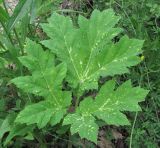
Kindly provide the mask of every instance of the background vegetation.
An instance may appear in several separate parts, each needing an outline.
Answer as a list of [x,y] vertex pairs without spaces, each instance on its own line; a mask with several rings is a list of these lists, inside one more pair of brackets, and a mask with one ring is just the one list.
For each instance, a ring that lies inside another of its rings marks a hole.
[[[19,62],[17,58],[21,55],[25,54],[24,48],[25,44],[25,40],[27,37],[36,41],[40,41],[46,38],[46,36],[43,32],[39,24],[46,21],[47,18],[55,11],[62,14],[71,16],[75,24],[77,23],[77,16],[80,14],[89,18],[92,11],[95,9],[103,10],[109,8],[113,8],[117,15],[121,16],[121,19],[118,25],[124,29],[124,34],[127,34],[131,38],[136,38],[145,40],[144,46],[143,48],[144,52],[141,56],[142,62],[137,66],[131,69],[131,74],[120,77],[117,77],[117,82],[120,83],[125,80],[130,78],[135,86],[138,85],[151,91],[150,92],[145,102],[141,103],[142,112],[134,113],[127,113],[132,122],[132,126],[126,127],[116,127],[112,126],[102,127],[100,131],[98,147],[114,147],[121,148],[128,147],[139,148],[143,147],[150,148],[156,148],[160,146],[160,86],[160,0],[37,0],[21,0],[18,4],[13,12],[11,10],[3,0],[0,0],[0,25],[1,23],[0,32],[0,132],[1,148],[5,142],[8,147],[65,147],[69,146],[78,147],[96,147],[95,145],[87,141],[81,140],[77,137],[72,137],[68,141],[68,135],[65,129],[58,130],[58,127],[50,129],[46,128],[41,131],[34,131],[34,134],[31,129],[25,129],[25,127],[17,127],[6,141],[7,133],[11,129],[13,121],[17,112],[23,108],[24,104],[29,104],[33,96],[22,93],[17,94],[16,87],[12,85],[8,82],[17,76],[24,75],[26,71]],[[26,136],[24,130],[28,130],[30,131]],[[36,140],[32,138],[36,136]],[[117,35],[117,41],[119,38]]]

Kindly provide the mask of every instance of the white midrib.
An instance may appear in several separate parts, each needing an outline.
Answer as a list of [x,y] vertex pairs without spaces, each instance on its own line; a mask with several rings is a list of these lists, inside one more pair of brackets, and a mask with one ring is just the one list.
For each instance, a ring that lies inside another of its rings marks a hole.
[[[75,71],[77,76],[80,82],[81,79],[78,73],[78,71],[73,61],[74,61],[71,54],[70,50],[66,41],[66,36],[64,34],[63,38],[64,36],[64,40],[67,51],[69,55],[69,57],[71,60],[71,62]],[[71,46],[70,48],[72,49]]]
[[[102,35],[96,43],[95,41],[95,43],[91,49],[91,50],[88,62],[87,63],[86,67],[84,71],[83,76],[85,79],[84,81],[87,79],[91,76],[88,76],[88,78],[87,77],[89,70],[89,68],[93,54],[94,50],[98,47],[101,42],[102,39],[103,41],[103,39],[108,33],[108,31],[107,31],[103,33],[102,34]],[[107,24],[104,25],[107,26]],[[100,32],[101,31],[97,32],[100,33]],[[98,36],[98,35],[97,34],[97,36]],[[103,67],[102,66],[102,68],[103,68]]]
[[[88,62],[87,63],[86,67],[83,74],[84,77],[87,77],[89,70],[89,68],[93,54],[94,51],[101,42],[101,41],[105,35],[105,34],[109,33],[107,32],[101,35],[103,36],[95,43],[91,49],[91,50]],[[97,36],[98,36],[98,35],[97,34]]]
[[114,59],[106,64],[105,64],[101,67],[97,69],[94,73],[85,78],[84,81],[90,78],[101,70],[105,69],[106,71],[106,67],[113,62],[119,62],[120,60],[124,60],[125,59],[126,61],[128,57],[124,57],[123,59],[117,59],[116,56]]
[[[81,81],[80,77],[78,73],[78,71],[73,61],[72,55],[70,53],[69,48],[67,44],[66,37],[63,33],[59,25],[59,24],[56,23],[56,20],[55,22],[60,31],[61,34],[63,34],[63,37],[67,51],[71,60],[71,62],[73,66],[73,67],[78,79],[80,80],[78,81]],[[72,49],[72,48],[71,47],[71,49]]]
[[105,106],[106,106],[111,99],[109,97],[99,109],[101,111],[103,111]]
[[[63,34],[63,37],[66,48],[70,59],[71,59],[71,62],[73,66],[75,72],[80,82],[80,80],[81,80],[79,75],[78,72],[78,71],[73,61],[72,55],[70,54],[70,50],[67,43],[66,38],[66,36],[64,35],[61,29],[57,23],[57,25],[61,33],[62,34]],[[72,49],[72,48],[71,47],[71,49]]]

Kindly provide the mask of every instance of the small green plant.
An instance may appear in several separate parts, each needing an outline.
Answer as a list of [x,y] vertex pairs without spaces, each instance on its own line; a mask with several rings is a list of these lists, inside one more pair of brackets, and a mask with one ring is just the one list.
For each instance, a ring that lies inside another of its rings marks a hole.
[[[27,68],[31,74],[28,76],[23,76],[15,78],[11,82],[27,93],[33,94],[43,99],[37,103],[34,103],[25,107],[17,116],[15,120],[15,124],[25,124],[29,126],[36,124],[40,130],[47,125],[53,126],[59,123],[63,125],[71,125],[70,130],[72,134],[78,133],[81,138],[85,138],[97,144],[98,129],[99,129],[98,121],[101,120],[107,125],[129,125],[130,123],[123,111],[142,111],[138,103],[144,100],[148,92],[148,91],[138,87],[132,87],[131,81],[129,80],[118,86],[114,79],[108,81],[102,86],[98,83],[100,78],[103,77],[119,75],[130,72],[128,68],[137,65],[141,61],[138,55],[142,53],[143,40],[131,39],[124,35],[118,42],[114,42],[114,38],[123,30],[115,27],[120,18],[114,14],[113,10],[109,9],[102,12],[95,9],[89,20],[79,15],[78,22],[79,28],[74,27],[70,18],[55,13],[48,19],[48,23],[41,25],[44,31],[50,39],[40,42],[45,46],[51,50],[44,51],[40,45],[28,39],[26,43],[25,52],[28,54],[19,58],[20,62]],[[90,96],[86,96],[85,93],[90,90],[97,90],[96,97]],[[70,111],[70,108],[74,108],[74,111]]]

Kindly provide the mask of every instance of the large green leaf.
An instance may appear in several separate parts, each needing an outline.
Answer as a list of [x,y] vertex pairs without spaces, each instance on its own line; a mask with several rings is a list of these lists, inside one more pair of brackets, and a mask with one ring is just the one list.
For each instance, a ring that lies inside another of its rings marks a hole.
[[128,68],[135,65],[141,61],[137,55],[142,52],[141,48],[143,44],[143,41],[134,39],[130,39],[126,36],[122,37],[118,43],[114,43],[114,37],[118,35],[122,29],[113,27],[118,23],[119,17],[114,15],[114,11],[110,9],[102,12],[95,10],[94,11],[89,19],[79,16],[78,22],[79,28],[74,27],[70,18],[55,13],[48,19],[48,23],[42,25],[43,29],[51,39],[42,42],[45,46],[51,49],[53,53],[55,53],[61,61],[66,62],[68,66],[68,72],[67,79],[71,86],[74,87],[80,86],[80,90],[91,89],[98,89],[98,80],[100,76],[112,76],[116,74],[121,74],[129,72]]
[[[43,97],[45,101],[39,102],[39,103],[28,106],[19,114],[16,120],[16,122],[29,124],[37,123],[37,124],[40,128],[45,126],[50,120],[51,116],[53,118],[52,119],[55,124],[60,121],[60,120],[66,112],[66,108],[70,105],[71,101],[71,93],[67,91],[62,91],[62,82],[66,74],[66,65],[64,64],[60,64],[56,66],[55,65],[54,59],[54,55],[47,51],[43,51],[42,47],[34,42],[30,40],[28,40],[26,44],[26,48],[25,49],[27,53],[27,56],[24,56],[19,58],[22,64],[28,68],[32,74],[31,76],[25,76],[16,78],[11,81],[19,88],[28,93],[31,93],[38,96],[42,96]],[[31,113],[33,114],[31,117]]]
[[100,90],[94,101],[92,98],[86,98],[81,102],[79,107],[74,114],[70,114],[65,117],[63,124],[66,125],[71,124],[71,130],[72,134],[77,133],[77,132],[80,134],[81,138],[85,138],[92,141],[96,143],[97,139],[98,127],[95,122],[97,118],[102,120],[106,122],[106,124],[113,125],[128,125],[130,124],[125,114],[122,113],[122,111],[140,111],[141,109],[139,105],[138,106],[138,102],[144,101],[144,99],[149,91],[143,89],[139,87],[132,87],[130,80],[124,83],[119,87],[115,90],[115,82],[112,80],[106,83]]

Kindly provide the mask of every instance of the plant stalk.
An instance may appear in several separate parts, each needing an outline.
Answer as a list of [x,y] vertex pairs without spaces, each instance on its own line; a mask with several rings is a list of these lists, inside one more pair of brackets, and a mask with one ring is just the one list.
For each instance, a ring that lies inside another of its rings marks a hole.
[[19,37],[17,32],[15,28],[13,30],[15,34],[17,40],[19,44],[22,55],[24,55],[23,45],[22,44]]
[[71,134],[69,130],[69,137],[68,148],[72,148],[72,143],[70,139],[71,139]]

